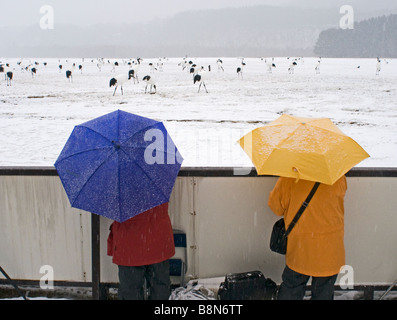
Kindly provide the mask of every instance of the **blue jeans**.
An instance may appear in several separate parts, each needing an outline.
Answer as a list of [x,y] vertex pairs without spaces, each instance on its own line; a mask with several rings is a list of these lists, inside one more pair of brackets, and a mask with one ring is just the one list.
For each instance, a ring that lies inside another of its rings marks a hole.
[[144,290],[146,284],[149,293],[148,300],[168,300],[171,292],[171,287],[169,269],[169,260],[167,260],[156,264],[143,266],[118,266],[119,273],[119,277],[118,300],[144,300],[145,297]]
[[[281,283],[277,298],[279,300],[301,300],[305,297],[306,286],[311,276],[304,275],[294,271],[286,266],[282,275],[282,283]],[[338,274],[332,276],[326,277],[312,277],[311,290],[312,293],[311,300],[333,300],[334,296],[334,285],[336,281]]]

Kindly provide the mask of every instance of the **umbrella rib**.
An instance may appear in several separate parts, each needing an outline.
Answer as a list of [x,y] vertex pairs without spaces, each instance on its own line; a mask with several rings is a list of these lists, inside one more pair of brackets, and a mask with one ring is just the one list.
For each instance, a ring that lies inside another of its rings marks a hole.
[[[278,144],[274,146],[273,149],[275,148],[279,149],[282,144],[289,139],[290,139],[291,135],[298,129],[298,127],[296,128],[289,133],[288,136],[283,139],[277,143]],[[277,125],[281,127],[283,126],[281,125]]]
[[[118,196],[118,200],[119,216],[121,216],[121,203],[120,198],[121,200],[120,191],[121,193],[120,184],[120,163],[118,160],[117,173],[117,178]],[[120,139],[120,112],[118,112],[117,123],[117,141],[121,140]]]
[[78,193],[73,202],[72,205],[72,207],[74,203],[77,199],[84,188],[90,180],[95,174],[99,169],[99,168],[103,166],[109,158],[108,156],[107,158],[103,160],[103,162],[99,165],[97,167],[87,180],[85,182]]
[[120,164],[118,160],[117,174],[118,174],[117,184],[118,186],[118,203],[119,211],[119,215],[120,217],[122,212],[121,205],[121,196],[120,179]]
[[[64,158],[60,160],[60,162],[73,156],[87,152],[99,150],[102,150],[110,147],[112,146],[104,146],[106,147],[90,149],[82,151],[77,152],[73,154],[71,154]],[[111,144],[111,140],[106,137],[100,133],[90,128],[83,125],[79,125],[75,127],[79,127],[84,128],[88,130],[89,130],[102,137],[106,140],[110,142]]]
[[[123,140],[122,144],[126,143],[134,138],[136,135],[145,130],[148,130],[156,125],[160,123],[161,122],[157,122],[149,126],[145,127],[140,130],[136,132],[134,132],[134,134],[124,141]],[[124,145],[123,146],[124,148]]]
[[[137,146],[122,146],[121,150],[122,149],[147,149],[147,147]],[[174,154],[170,153],[166,150],[159,150],[168,155],[169,154],[173,155],[174,156],[176,155],[176,151]],[[168,157],[167,158],[168,160]]]
[[[104,146],[106,147],[90,149],[82,151],[69,155],[61,160],[62,161],[70,157],[83,153],[92,151],[101,150],[111,147],[112,146]],[[80,125],[80,126],[77,127],[81,127],[91,131],[99,135],[111,143],[112,142],[111,140],[100,133],[88,127]],[[123,142],[123,144],[130,140],[137,134],[143,131],[148,128],[152,127],[160,122],[156,122],[156,123],[148,127],[146,127],[134,133],[133,135]],[[144,147],[134,147],[131,146],[127,148],[143,148]],[[123,149],[128,147],[123,145]]]
[[[295,131],[299,129],[300,127],[298,126],[290,132],[287,137],[286,137],[280,141],[279,141],[275,147],[275,148],[279,148],[279,146],[280,146],[291,138]],[[327,132],[331,132],[338,135],[345,136],[343,133],[335,132],[319,127],[316,128],[322,130],[323,130]],[[278,125],[281,126],[283,125]]]
[[69,155],[61,159],[58,163],[59,163],[71,157],[88,152],[102,150],[109,148],[113,148],[110,146],[106,146],[108,147],[97,148],[89,149],[82,151],[77,152]]
[[[123,149],[124,154],[133,162],[136,164],[150,181],[154,182],[154,181],[146,172],[135,159],[132,159]],[[160,191],[165,198],[167,199],[168,197],[164,194],[163,190],[159,187],[158,187],[157,183],[154,183],[157,189],[160,190]]]
[[95,133],[96,134],[97,134],[102,137],[106,140],[110,142],[111,142],[111,140],[97,131],[96,131],[91,128],[87,127],[83,125],[80,125],[76,127],[81,127],[91,131]]
[[[136,132],[130,137],[126,140],[121,143],[123,144],[122,148],[132,148],[141,149],[145,149],[148,147],[138,146],[126,146],[125,143],[126,143],[134,138],[135,136],[136,135],[145,130],[149,130],[151,128],[160,123],[162,124],[162,123],[158,121],[152,125],[146,127]],[[168,147],[165,151],[163,147],[163,150],[159,150],[161,151],[167,154],[167,155],[171,153],[168,152]],[[176,153],[172,154],[173,155],[177,154]],[[175,148],[177,147],[174,144]],[[167,134],[168,136],[168,132],[166,132]]]

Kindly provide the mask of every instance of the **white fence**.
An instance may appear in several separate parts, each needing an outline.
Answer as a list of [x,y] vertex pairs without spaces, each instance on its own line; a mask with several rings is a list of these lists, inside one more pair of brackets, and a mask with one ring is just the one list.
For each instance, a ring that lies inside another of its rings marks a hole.
[[[271,252],[268,244],[272,226],[277,218],[267,206],[267,198],[276,181],[275,177],[259,177],[254,174],[247,176],[234,176],[231,169],[191,169],[185,168],[177,179],[170,202],[169,212],[174,228],[182,230],[187,234],[188,275],[195,278],[223,277],[226,273],[260,270],[267,276],[279,283],[284,265],[284,257]],[[91,282],[91,215],[87,212],[71,208],[59,178],[53,168],[0,168],[0,264],[13,279],[40,280],[44,275],[39,271],[44,264],[53,267],[55,281]],[[346,264],[352,267],[355,285],[382,285],[392,283],[397,277],[397,196],[397,169],[358,169],[348,173],[348,189],[345,201],[345,230]],[[100,256],[101,282],[118,283],[117,268],[106,254],[106,245],[110,220],[100,217]]]

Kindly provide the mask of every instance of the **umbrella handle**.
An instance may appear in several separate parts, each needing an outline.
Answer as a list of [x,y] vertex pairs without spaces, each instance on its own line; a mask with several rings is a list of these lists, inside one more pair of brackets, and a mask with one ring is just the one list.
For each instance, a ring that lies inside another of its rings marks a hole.
[[297,173],[297,176],[295,182],[296,184],[300,179],[300,172],[298,168],[294,167],[292,167],[292,170]]

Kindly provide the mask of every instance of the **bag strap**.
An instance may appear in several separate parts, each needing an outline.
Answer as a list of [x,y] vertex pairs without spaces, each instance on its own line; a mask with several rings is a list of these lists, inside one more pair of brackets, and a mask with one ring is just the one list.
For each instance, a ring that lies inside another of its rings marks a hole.
[[320,184],[319,182],[316,182],[313,187],[311,191],[304,202],[303,202],[301,207],[300,208],[292,221],[289,226],[285,234],[285,238],[287,237],[294,227],[303,213],[304,211],[307,207],[313,196],[317,190]]

